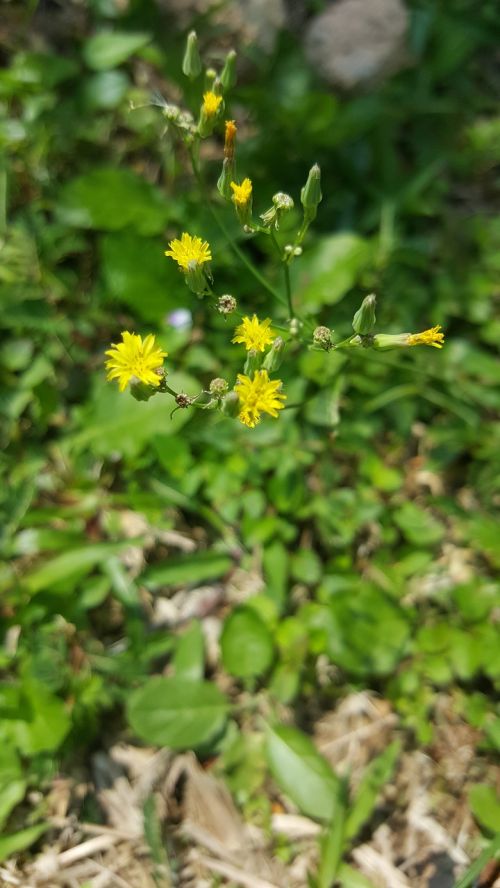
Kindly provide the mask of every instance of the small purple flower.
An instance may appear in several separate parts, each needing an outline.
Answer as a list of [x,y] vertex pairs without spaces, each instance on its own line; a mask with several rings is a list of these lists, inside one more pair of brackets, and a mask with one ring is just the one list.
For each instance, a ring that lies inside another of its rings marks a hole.
[[192,325],[192,314],[188,309],[182,308],[173,310],[167,317],[167,320],[170,325],[176,329],[184,329]]

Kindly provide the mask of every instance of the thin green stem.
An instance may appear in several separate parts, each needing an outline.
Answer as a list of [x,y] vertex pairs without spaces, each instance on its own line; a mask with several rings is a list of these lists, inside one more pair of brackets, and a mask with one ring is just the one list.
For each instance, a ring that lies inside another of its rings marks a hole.
[[239,247],[231,236],[227,228],[216,210],[213,206],[195,158],[193,146],[190,150],[191,161],[194,175],[207,202],[208,207],[216,223],[225,237],[232,250],[238,257],[261,285],[279,301],[284,303],[285,301],[281,295],[263,276],[253,263]]
[[288,304],[289,318],[291,321],[294,317],[294,313],[292,301],[291,283],[290,276],[290,269],[288,263],[284,262],[283,264],[284,272],[286,295]]

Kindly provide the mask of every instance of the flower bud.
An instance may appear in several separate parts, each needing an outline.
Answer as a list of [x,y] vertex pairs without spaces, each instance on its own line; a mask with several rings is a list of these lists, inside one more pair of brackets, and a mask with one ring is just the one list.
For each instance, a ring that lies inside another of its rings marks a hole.
[[247,351],[247,355],[244,367],[244,374],[248,376],[252,377],[256,370],[260,369],[262,361],[262,354],[255,349],[251,349]]
[[239,398],[237,392],[233,390],[231,390],[223,397],[222,402],[222,411],[226,416],[235,417],[239,414]]
[[352,325],[355,333],[362,335],[366,335],[372,332],[375,326],[376,320],[375,305],[376,307],[376,298],[375,294],[371,294],[365,297],[360,307],[353,317]]
[[302,324],[297,318],[292,318],[289,323],[289,327],[290,335],[295,337],[299,335],[301,330]]
[[222,197],[227,200],[231,200],[232,194],[231,187],[231,183],[234,179],[235,173],[235,168],[234,159],[232,158],[225,157],[223,161],[222,171],[217,182],[217,188]]
[[373,347],[380,349],[403,347],[407,347],[409,343],[408,342],[409,334],[405,333],[399,334],[375,334],[372,341]]
[[301,200],[304,210],[304,218],[309,222],[315,218],[317,212],[317,208],[322,199],[321,184],[321,173],[319,165],[315,163],[309,172],[307,181],[305,185],[301,190]]
[[328,327],[324,326],[318,326],[313,333],[313,340],[314,344],[325,350],[330,350],[333,346],[331,335],[332,331]]
[[273,206],[260,216],[263,222],[264,226],[273,226],[278,229],[281,216],[294,208],[294,200],[288,195],[282,192],[278,192],[272,197]]
[[270,373],[272,373],[279,369],[283,359],[285,342],[281,336],[277,336],[264,360],[262,367]]
[[207,68],[205,72],[204,83],[204,91],[213,91],[213,86],[215,81],[217,77],[217,73],[215,69],[211,68]]
[[225,63],[220,78],[223,89],[227,91],[234,87],[236,83],[236,61],[237,55],[234,50],[230,50],[226,58]]
[[151,396],[155,394],[158,390],[158,388],[144,383],[139,381],[135,382],[131,381],[130,392],[136,401],[148,401]]
[[217,397],[221,397],[227,393],[228,389],[228,384],[226,380],[222,378],[214,378],[209,385],[209,393]]
[[197,35],[195,31],[191,31],[188,35],[182,65],[182,71],[189,79],[193,80],[201,74],[202,65],[199,53]]
[[217,307],[218,311],[223,315],[227,315],[233,312],[237,307],[237,301],[232,295],[226,294],[220,296],[218,300]]

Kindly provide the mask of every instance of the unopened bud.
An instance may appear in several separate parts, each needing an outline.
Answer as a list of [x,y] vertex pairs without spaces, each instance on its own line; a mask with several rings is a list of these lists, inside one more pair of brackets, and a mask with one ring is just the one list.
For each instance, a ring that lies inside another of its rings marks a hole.
[[228,392],[228,384],[226,380],[222,378],[215,378],[210,382],[209,387],[209,393],[217,397],[221,397]]
[[324,326],[319,326],[314,329],[313,335],[313,340],[314,344],[325,350],[329,350],[333,347],[332,338],[331,334],[332,332],[328,327]]
[[232,390],[225,395],[222,400],[222,412],[226,415],[232,417],[236,417],[239,411],[239,398],[236,391]]
[[273,226],[278,229],[281,216],[294,208],[294,200],[288,195],[282,192],[278,192],[272,197],[273,206],[260,216],[265,226]]
[[255,349],[251,349],[247,351],[247,355],[244,367],[244,374],[248,376],[252,377],[257,370],[260,369],[262,362],[262,353],[261,353]]
[[305,185],[301,190],[301,200],[304,210],[304,217],[309,222],[315,218],[317,212],[317,208],[322,199],[321,184],[321,173],[319,165],[315,163],[309,172],[307,181]]
[[213,91],[213,86],[215,81],[217,77],[217,73],[215,69],[211,68],[207,68],[205,72],[204,83],[204,91]]
[[298,336],[300,332],[302,324],[297,318],[292,318],[289,323],[289,328],[291,336]]
[[231,183],[234,179],[235,175],[235,166],[234,159],[232,158],[225,157],[223,161],[222,171],[217,182],[217,188],[222,197],[227,200],[231,200],[232,196]]
[[220,313],[226,315],[232,313],[237,307],[237,301],[232,295],[226,294],[219,297],[217,305],[217,308]]
[[282,337],[278,336],[272,344],[271,348],[267,354],[263,363],[262,367],[270,373],[272,373],[279,369],[283,358],[285,342]]
[[225,63],[220,78],[224,92],[234,87],[236,83],[236,61],[237,55],[234,50],[230,50],[226,58]]
[[376,320],[375,305],[376,307],[376,298],[375,294],[371,294],[365,297],[360,307],[353,317],[352,325],[355,333],[362,335],[366,335],[372,332],[375,326]]
[[201,74],[202,65],[199,53],[197,35],[195,31],[191,31],[188,35],[182,65],[182,71],[189,79],[193,80]]

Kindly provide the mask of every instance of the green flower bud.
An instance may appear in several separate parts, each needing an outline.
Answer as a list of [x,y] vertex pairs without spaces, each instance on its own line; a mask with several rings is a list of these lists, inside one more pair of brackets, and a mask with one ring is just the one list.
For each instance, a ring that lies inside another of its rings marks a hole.
[[229,158],[225,157],[223,161],[223,167],[217,183],[217,188],[222,197],[227,200],[231,200],[232,196],[232,191],[230,185],[235,177],[235,167],[234,158]]
[[209,387],[209,393],[217,397],[221,397],[227,393],[228,389],[228,384],[226,380],[222,378],[215,378],[210,382]]
[[211,68],[207,68],[205,72],[204,85],[204,91],[213,91],[214,83],[217,77],[217,73],[215,69]]
[[283,359],[284,349],[285,343],[282,337],[278,336],[274,341],[264,360],[262,367],[270,373],[272,373],[279,369]]
[[317,212],[317,208],[322,199],[321,184],[321,173],[319,165],[315,163],[309,172],[307,181],[305,185],[301,190],[301,200],[304,210],[304,216],[310,223],[315,217]]
[[376,315],[375,311],[376,303],[376,298],[375,294],[371,294],[365,297],[360,307],[353,317],[352,325],[355,333],[362,335],[366,335],[372,332],[375,326],[376,320]]
[[130,391],[135,400],[140,401],[147,401],[159,390],[155,387],[144,383],[137,381],[139,382],[132,382],[130,386]]
[[202,65],[199,53],[197,35],[195,31],[191,31],[188,35],[182,65],[182,71],[189,79],[193,80],[200,75],[202,69]]
[[325,326],[318,326],[313,333],[313,340],[314,344],[325,350],[330,350],[333,346],[332,338],[331,335],[332,331]]
[[232,390],[225,395],[222,400],[222,413],[226,415],[226,416],[235,417],[239,414],[239,399],[236,391]]
[[400,334],[376,334],[373,336],[372,343],[373,347],[380,349],[396,348],[401,347],[407,347],[409,344],[409,333],[402,333]]
[[220,78],[223,89],[227,91],[234,87],[236,83],[236,61],[237,55],[234,50],[230,50],[226,58],[225,63]]
[[248,376],[252,377],[256,370],[260,369],[262,361],[262,354],[255,349],[251,349],[247,352],[247,356],[244,367],[244,374]]
[[294,208],[294,200],[288,195],[282,192],[279,192],[272,197],[273,206],[260,216],[263,222],[264,226],[273,226],[278,229],[281,216]]

